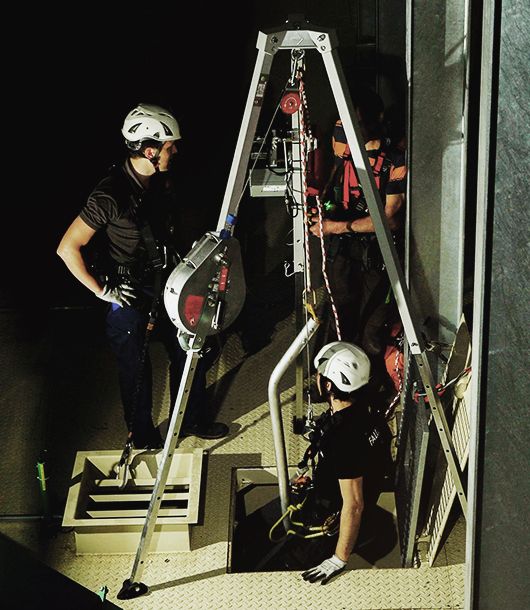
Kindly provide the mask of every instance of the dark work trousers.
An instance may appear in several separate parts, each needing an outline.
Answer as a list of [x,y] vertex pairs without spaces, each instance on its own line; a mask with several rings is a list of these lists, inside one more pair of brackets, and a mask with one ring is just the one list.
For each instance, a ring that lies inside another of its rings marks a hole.
[[[117,358],[121,396],[126,424],[139,445],[144,440],[149,441],[155,433],[152,417],[152,369],[148,351],[145,358],[141,384],[136,406],[133,404],[136,385],[138,381],[141,352],[145,339],[148,315],[131,307],[116,307],[109,308],[106,320],[106,331],[111,347]],[[152,336],[152,340],[161,340],[169,357],[171,409],[174,405],[186,359],[186,353],[178,343],[176,327],[172,324],[163,308],[161,308]],[[206,369],[203,358],[199,358],[197,367],[182,427],[188,427],[198,424],[206,423]]]
[[[383,335],[385,323],[389,314],[389,308],[386,302],[389,292],[390,284],[386,270],[382,269],[382,261],[373,242],[372,246],[373,258],[368,257],[369,252],[364,244],[355,237],[343,237],[333,236],[330,241],[327,268],[332,295],[337,309],[342,340],[352,342],[361,346],[369,356],[371,360],[381,355],[385,344]],[[334,321],[330,322],[334,329]]]

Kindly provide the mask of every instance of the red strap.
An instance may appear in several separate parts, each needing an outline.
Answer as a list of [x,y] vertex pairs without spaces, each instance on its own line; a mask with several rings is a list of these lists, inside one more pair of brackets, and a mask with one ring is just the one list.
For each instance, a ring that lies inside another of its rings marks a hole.
[[380,152],[372,169],[377,189],[380,189],[380,174],[385,158],[385,152],[381,151]]
[[228,266],[223,266],[220,273],[219,284],[219,292],[225,292],[227,283],[229,270]]
[[372,169],[374,175],[378,176],[381,170],[385,158],[385,154],[382,150],[377,158],[375,163]]
[[344,209],[349,209],[350,194],[357,198],[360,196],[360,190],[357,175],[352,161],[348,159],[344,161],[343,191],[343,201],[342,201]]
[[[350,197],[359,198],[361,194],[358,178],[351,158],[347,159],[344,159],[343,194],[343,201],[342,201],[344,209],[348,209]],[[385,152],[381,151],[378,156],[372,169],[377,189],[379,190],[380,186],[380,173],[386,156]]]

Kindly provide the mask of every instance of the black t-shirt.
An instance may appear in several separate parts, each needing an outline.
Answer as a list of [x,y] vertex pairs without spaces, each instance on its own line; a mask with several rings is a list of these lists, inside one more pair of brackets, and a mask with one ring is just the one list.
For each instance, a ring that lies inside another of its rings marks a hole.
[[328,420],[324,426],[323,436],[319,444],[318,459],[314,475],[315,491],[318,500],[326,511],[333,513],[342,507],[342,497],[340,492],[339,479],[355,479],[363,476],[363,493],[365,506],[373,505],[377,500],[389,458],[389,433],[386,423],[373,416],[365,404],[357,403],[334,414],[327,415]]
[[169,174],[157,172],[151,176],[148,190],[144,189],[128,160],[121,166],[115,167],[93,190],[80,214],[81,219],[95,231],[104,230],[107,238],[107,250],[111,260],[118,264],[136,268],[148,266],[149,258],[142,236],[140,227],[147,222],[157,244],[165,246],[171,251],[178,252],[175,236],[176,216],[176,200]]
[[113,168],[109,175],[99,182],[90,195],[85,206],[80,213],[80,218],[89,226],[96,231],[104,229],[108,242],[108,253],[113,260],[120,264],[129,265],[137,262],[143,255],[143,249],[137,215],[138,204],[144,192],[143,187],[134,174],[129,162],[125,161],[124,166]]

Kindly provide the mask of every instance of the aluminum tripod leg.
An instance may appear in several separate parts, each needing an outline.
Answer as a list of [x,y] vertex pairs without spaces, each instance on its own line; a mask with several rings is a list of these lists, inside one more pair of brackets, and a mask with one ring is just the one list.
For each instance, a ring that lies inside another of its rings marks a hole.
[[178,440],[180,431],[195,373],[200,352],[190,350],[188,352],[178,393],[168,429],[159,467],[147,514],[133,566],[130,578],[123,583],[123,587],[118,594],[118,599],[127,599],[139,596],[147,592],[147,586],[140,582],[145,566],[145,561],[148,554],[170,468],[172,459]]
[[434,379],[427,357],[424,342],[416,327],[413,309],[392,237],[367,155],[356,119],[354,108],[349,95],[345,94],[347,89],[336,49],[330,49],[321,52],[328,76],[352,155],[354,164],[357,170],[383,257],[403,324],[406,337],[412,354],[416,361],[425,390],[429,400],[429,404],[457,493],[465,517],[467,517],[467,502],[462,479],[462,473],[442,405],[436,392]]
[[258,36],[258,54],[246,104],[226,189],[218,222],[217,230],[221,231],[225,226],[226,220],[229,214],[236,216],[240,201],[243,193],[251,150],[258,121],[260,115],[265,91],[272,64],[273,54],[266,47],[265,43],[268,38],[261,31]]

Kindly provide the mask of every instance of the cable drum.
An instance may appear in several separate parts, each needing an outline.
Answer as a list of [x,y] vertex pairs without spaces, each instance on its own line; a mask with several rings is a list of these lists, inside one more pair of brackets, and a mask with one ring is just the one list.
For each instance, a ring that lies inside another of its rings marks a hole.
[[209,232],[198,241],[179,265],[173,270],[166,283],[164,291],[164,304],[172,322],[180,331],[193,334],[197,333],[199,322],[206,335],[213,335],[228,327],[238,316],[243,306],[245,298],[245,283],[239,241],[235,238],[221,239],[218,235]]

